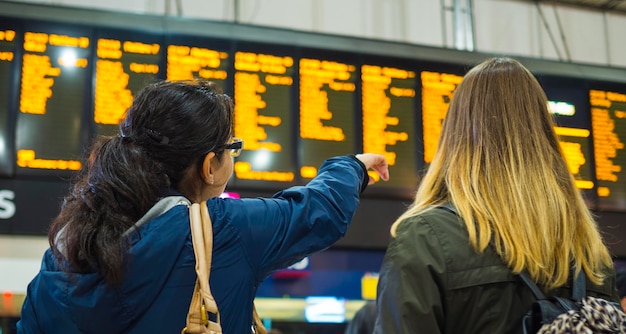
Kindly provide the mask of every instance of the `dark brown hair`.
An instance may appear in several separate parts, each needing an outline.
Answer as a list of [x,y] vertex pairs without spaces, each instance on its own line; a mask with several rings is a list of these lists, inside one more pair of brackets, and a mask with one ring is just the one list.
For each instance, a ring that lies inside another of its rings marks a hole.
[[223,145],[232,137],[233,107],[231,98],[224,94],[211,82],[199,80],[177,82],[163,81],[149,85],[138,93],[120,125],[120,136],[102,137],[96,140],[82,168],[75,177],[71,191],[65,198],[60,214],[54,219],[49,234],[50,245],[59,260],[68,261],[68,270],[78,272],[99,272],[111,285],[119,284],[123,277],[123,267],[128,246],[123,234],[158,201],[161,188],[171,188],[183,192],[178,186],[187,171],[197,165],[209,151],[220,153]]

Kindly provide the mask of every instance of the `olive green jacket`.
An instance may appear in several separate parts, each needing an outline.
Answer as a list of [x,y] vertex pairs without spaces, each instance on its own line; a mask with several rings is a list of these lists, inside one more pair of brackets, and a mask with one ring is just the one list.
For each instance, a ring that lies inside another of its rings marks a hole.
[[[475,252],[469,243],[467,231],[456,215],[446,210],[439,208],[408,220],[399,225],[396,236],[389,244],[381,269],[378,286],[378,315],[374,333],[392,334],[397,333],[521,333],[522,317],[530,308],[535,299],[528,287],[505,266],[500,257],[489,246],[482,255]],[[587,281],[587,294],[617,302],[618,296],[615,287],[615,273],[613,268],[607,268],[608,277],[602,286],[596,286]],[[571,281],[566,286],[555,290],[549,295],[571,296]]]

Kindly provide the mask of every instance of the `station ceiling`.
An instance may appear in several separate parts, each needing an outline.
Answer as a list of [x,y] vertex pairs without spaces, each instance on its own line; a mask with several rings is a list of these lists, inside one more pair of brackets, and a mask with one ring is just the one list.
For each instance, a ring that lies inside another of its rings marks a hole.
[[626,0],[521,0],[519,1],[547,4],[553,4],[568,5],[603,11],[612,12],[620,12],[626,14]]

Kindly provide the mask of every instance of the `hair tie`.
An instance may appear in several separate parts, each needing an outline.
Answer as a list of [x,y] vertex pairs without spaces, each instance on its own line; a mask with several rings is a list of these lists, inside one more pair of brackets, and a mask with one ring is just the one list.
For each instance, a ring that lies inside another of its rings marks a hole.
[[148,137],[157,142],[160,144],[166,145],[169,143],[169,139],[167,136],[163,135],[159,132],[148,128],[144,128],[145,131]]
[[123,143],[125,141],[132,142],[132,140],[129,136],[122,134],[121,134],[118,136],[122,139]]
[[120,125],[119,135],[122,139],[123,140],[131,141],[132,143],[132,140],[130,136],[124,132],[124,130]]

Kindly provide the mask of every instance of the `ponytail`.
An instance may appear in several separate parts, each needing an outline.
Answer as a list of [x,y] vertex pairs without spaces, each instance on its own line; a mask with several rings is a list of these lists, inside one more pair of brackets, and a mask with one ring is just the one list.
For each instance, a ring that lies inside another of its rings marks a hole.
[[65,199],[60,213],[53,222],[49,235],[49,240],[53,250],[60,256],[66,257],[72,269],[79,272],[85,272],[97,269],[107,282],[114,284],[120,283],[123,276],[122,269],[127,246],[126,241],[122,236],[158,199],[160,187],[167,186],[167,178],[164,174],[162,164],[155,161],[140,147],[127,138],[122,138],[117,137],[103,137],[96,141],[87,160],[77,175],[71,192]]

